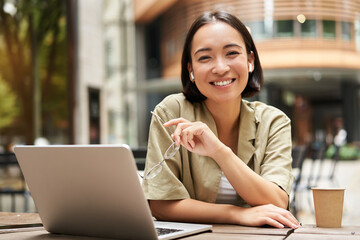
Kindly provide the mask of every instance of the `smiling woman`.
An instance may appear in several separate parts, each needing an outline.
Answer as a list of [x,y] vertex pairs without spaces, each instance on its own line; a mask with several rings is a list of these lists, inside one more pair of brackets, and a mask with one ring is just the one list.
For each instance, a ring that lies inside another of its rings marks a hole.
[[173,156],[165,161],[161,170],[154,178],[143,181],[143,187],[154,216],[161,220],[224,223],[258,226],[266,224],[281,228],[285,226],[297,228],[300,224],[287,209],[293,178],[291,171],[291,136],[290,121],[285,114],[274,108],[259,102],[248,102],[242,98],[252,96],[260,91],[263,79],[262,70],[256,48],[248,31],[239,19],[226,12],[205,13],[195,20],[188,33],[183,50],[181,75],[184,93],[170,95],[157,105],[154,111],[166,123],[159,125],[154,117],[151,122],[145,174],[162,159],[163,154],[172,141],[181,146],[180,150]]

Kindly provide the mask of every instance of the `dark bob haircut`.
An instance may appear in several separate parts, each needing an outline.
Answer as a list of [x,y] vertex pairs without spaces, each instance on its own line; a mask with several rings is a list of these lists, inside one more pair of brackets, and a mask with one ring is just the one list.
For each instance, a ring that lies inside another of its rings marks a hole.
[[245,43],[247,53],[250,54],[252,50],[254,57],[254,71],[249,74],[248,82],[243,92],[242,93],[242,97],[251,97],[259,92],[263,83],[263,74],[258,54],[255,45],[251,36],[246,27],[238,18],[234,16],[229,13],[221,11],[214,12],[206,12],[196,19],[191,26],[188,32],[185,42],[182,55],[181,66],[181,79],[183,88],[183,92],[187,100],[191,102],[200,102],[205,100],[206,98],[198,89],[196,85],[192,83],[189,77],[188,66],[189,63],[192,64],[191,53],[191,47],[193,38],[196,32],[203,26],[207,24],[212,23],[219,21],[223,22],[229,25],[238,31],[241,35]]

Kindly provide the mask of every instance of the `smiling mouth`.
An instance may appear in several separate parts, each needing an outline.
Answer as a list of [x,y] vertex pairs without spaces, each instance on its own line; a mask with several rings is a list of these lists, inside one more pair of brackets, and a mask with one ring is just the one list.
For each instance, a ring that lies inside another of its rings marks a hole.
[[235,81],[235,78],[225,81],[211,82],[212,85],[219,86],[225,86],[230,84]]

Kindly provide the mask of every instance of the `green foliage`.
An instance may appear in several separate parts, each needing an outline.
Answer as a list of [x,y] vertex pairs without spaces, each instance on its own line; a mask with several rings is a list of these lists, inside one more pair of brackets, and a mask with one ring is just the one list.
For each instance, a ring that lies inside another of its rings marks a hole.
[[7,84],[2,78],[0,75],[0,129],[1,129],[8,126],[12,124],[13,121],[18,114],[19,113],[19,109],[17,105],[17,99],[15,94],[11,90]]
[[335,145],[331,144],[333,145],[330,145],[327,149],[325,154],[325,158],[329,159],[333,158],[336,152],[336,148]]
[[[0,0],[0,74],[3,76],[3,80],[14,95],[19,106],[17,118],[22,121],[12,121],[11,127],[15,130],[17,135],[24,135],[26,138],[26,142],[33,142],[34,134],[33,112],[34,106],[34,83],[39,82],[41,86],[41,116],[43,123],[42,127],[46,127],[50,129],[57,129],[56,123],[67,121],[68,114],[67,93],[68,58],[67,51],[67,42],[66,1],[60,0],[11,0],[13,1]],[[4,6],[10,2],[17,11],[10,13],[4,10]]]
[[[340,147],[339,152],[340,161],[341,160],[355,160],[360,158],[360,151],[356,145],[352,144],[347,144],[345,145]],[[330,145],[327,149],[325,155],[326,158],[330,159],[334,157],[336,152],[336,148],[334,145]]]
[[349,144],[345,144],[347,145],[342,146],[339,151],[340,159],[343,160],[356,160],[358,156],[358,149],[355,145]]

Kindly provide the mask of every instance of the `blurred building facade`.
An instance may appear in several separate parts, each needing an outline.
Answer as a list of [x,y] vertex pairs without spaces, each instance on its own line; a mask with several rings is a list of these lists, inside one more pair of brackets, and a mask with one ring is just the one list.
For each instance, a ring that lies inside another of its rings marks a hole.
[[[338,129],[339,118],[347,132],[347,142],[360,142],[360,2],[356,0],[249,0],[134,0],[135,12],[138,80],[141,84],[137,91],[144,92],[146,96],[138,99],[141,106],[148,112],[168,93],[181,91],[180,70],[181,53],[187,30],[194,19],[204,11],[225,10],[237,15],[249,28],[256,44],[264,71],[265,83],[263,90],[254,100],[260,100],[280,108],[292,119],[293,129],[293,139],[296,144],[307,144],[316,141],[331,143]],[[139,126],[139,142],[146,144],[147,125]],[[140,120],[146,116],[140,111]]]
[[137,108],[135,91],[130,90],[135,88],[135,57],[133,7],[131,0],[79,0],[71,2],[74,12],[74,35],[75,53],[74,92],[75,100],[73,117],[74,121],[74,144],[98,144],[128,143],[133,146],[137,146],[137,120],[136,116]]

